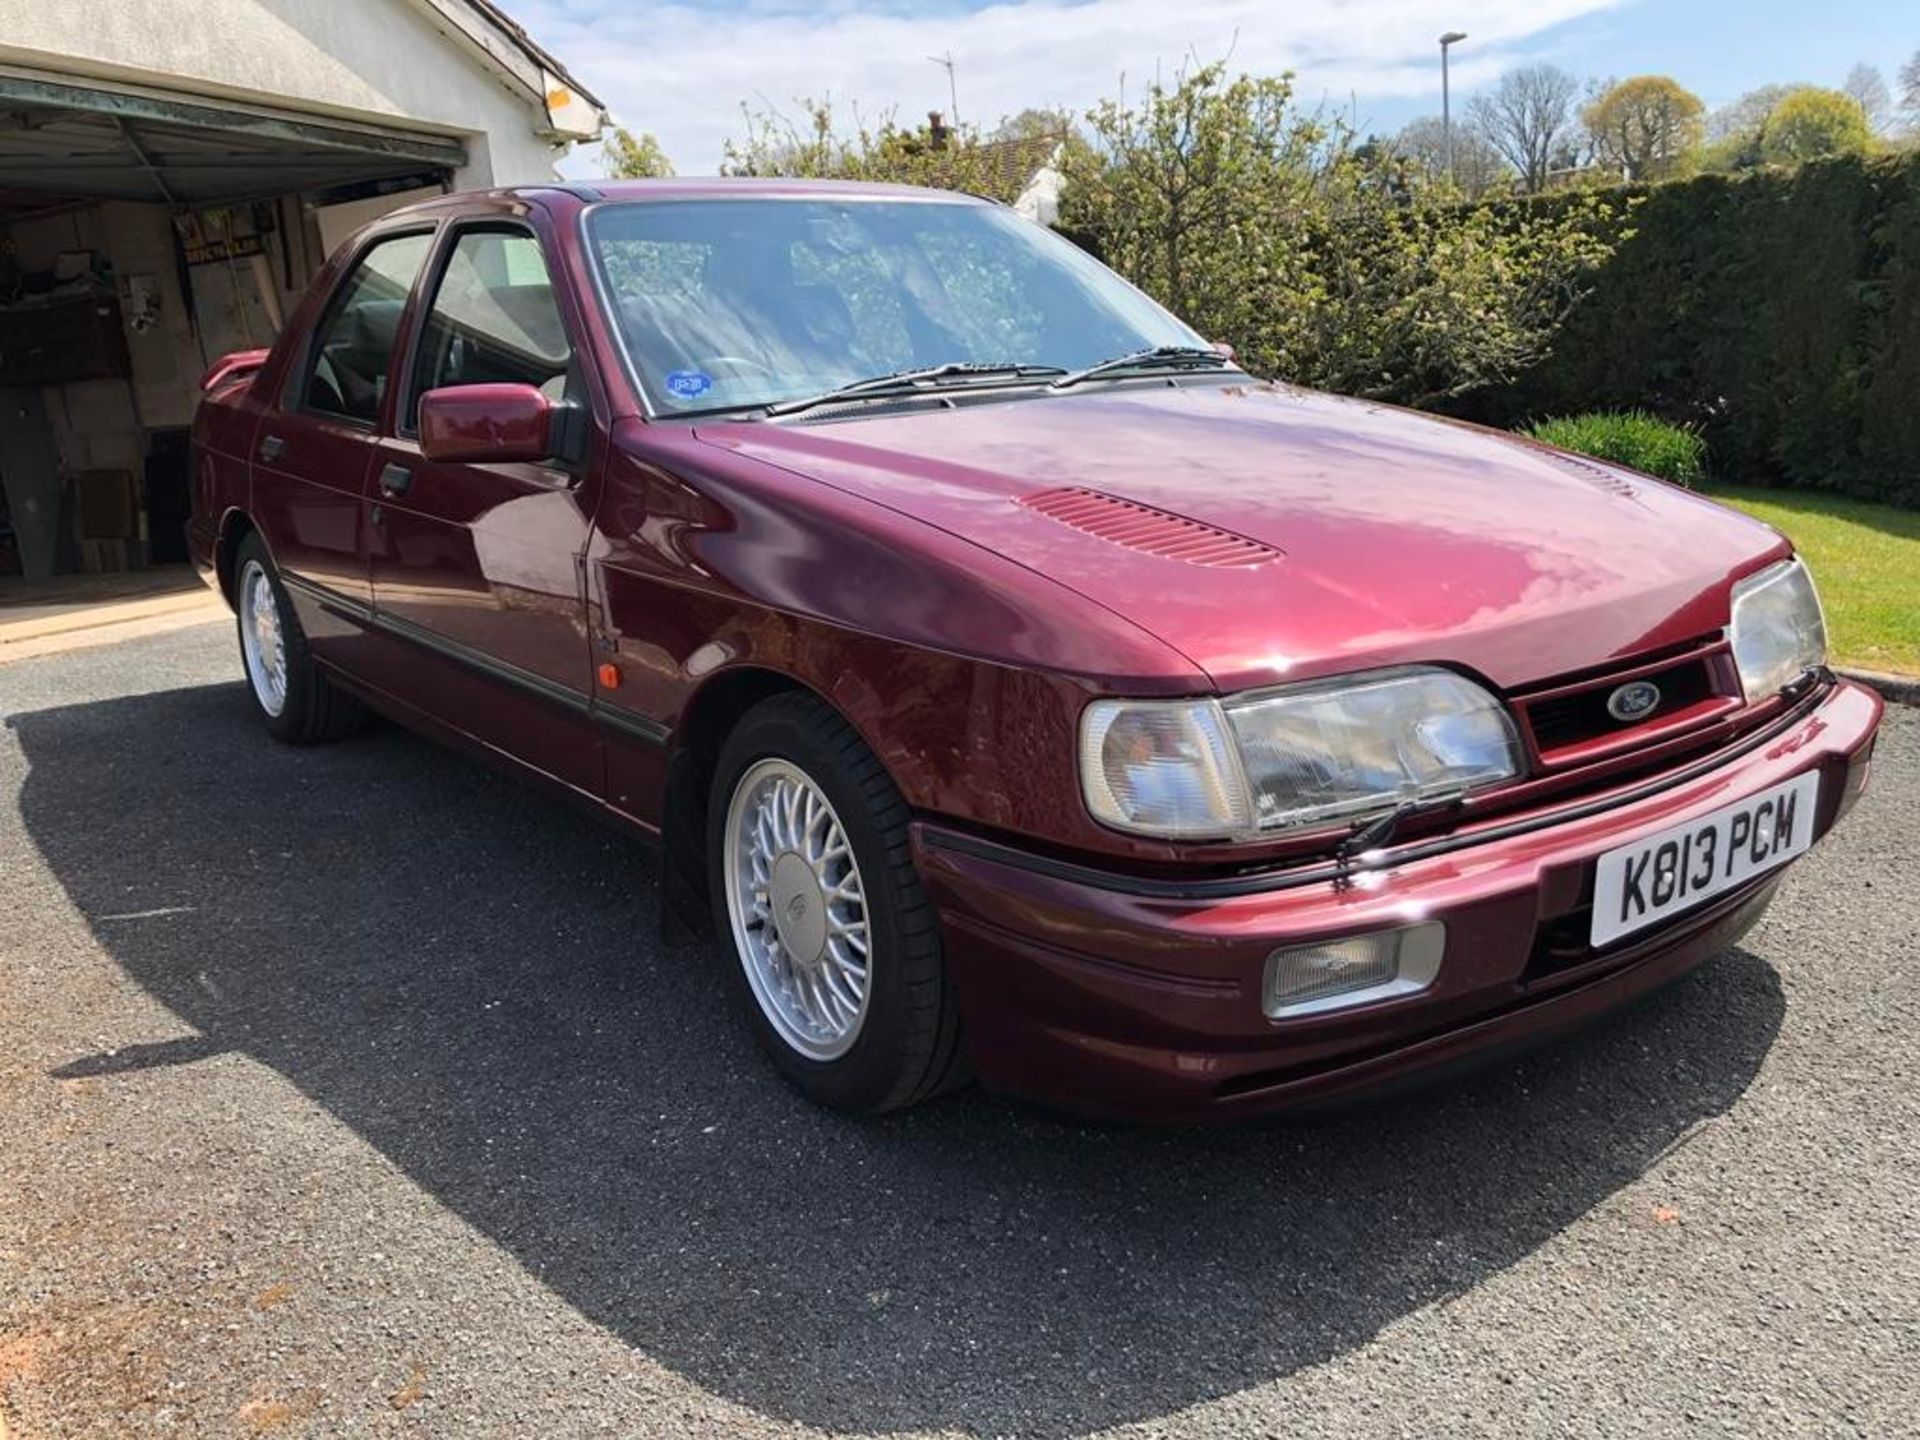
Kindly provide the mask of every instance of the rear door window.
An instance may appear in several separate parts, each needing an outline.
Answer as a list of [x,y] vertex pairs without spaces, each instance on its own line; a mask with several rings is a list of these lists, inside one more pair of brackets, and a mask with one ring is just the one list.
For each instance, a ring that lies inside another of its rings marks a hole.
[[369,247],[341,283],[318,326],[301,394],[301,407],[368,425],[375,423],[386,391],[395,342],[408,297],[427,257],[432,241],[431,232],[393,236]]

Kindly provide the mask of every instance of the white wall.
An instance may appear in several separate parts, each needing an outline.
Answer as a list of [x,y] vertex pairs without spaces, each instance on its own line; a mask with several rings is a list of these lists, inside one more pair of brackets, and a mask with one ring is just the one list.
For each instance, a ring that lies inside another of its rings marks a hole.
[[321,207],[315,213],[320,252],[328,256],[364,225],[402,206],[437,197],[442,193],[435,187],[399,191],[387,195]]
[[547,124],[538,69],[494,46],[502,61],[529,72],[518,81],[499,75],[472,52],[474,42],[441,18],[433,0],[0,0],[0,64],[46,71],[79,82],[107,80],[365,123],[399,124],[445,134],[484,137],[484,144],[469,143],[472,163],[455,178],[459,188],[543,182],[553,178],[556,152],[538,133]]

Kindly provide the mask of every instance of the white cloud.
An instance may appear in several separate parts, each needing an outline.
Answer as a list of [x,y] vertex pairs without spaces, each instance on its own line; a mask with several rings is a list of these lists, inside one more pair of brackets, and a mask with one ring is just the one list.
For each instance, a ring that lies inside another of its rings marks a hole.
[[1303,101],[1344,106],[1357,95],[1364,124],[1368,103],[1438,94],[1436,35],[1450,25],[1470,31],[1470,41],[1454,51],[1454,79],[1460,90],[1472,89],[1524,55],[1529,44],[1554,25],[1612,8],[1622,0],[1462,0],[1445,6],[1419,0],[1013,0],[972,10],[829,0],[813,6],[787,0],[651,5],[637,0],[519,0],[510,7],[535,35],[603,97],[623,125],[656,133],[682,173],[710,173],[720,161],[724,139],[741,134],[740,102],[754,99],[793,113],[799,96],[832,97],[873,117],[891,107],[909,122],[930,109],[948,110],[947,76],[927,57],[950,51],[957,62],[960,112],[968,122],[991,122],[1033,104],[1082,110],[1102,96],[1177,68],[1188,55],[1210,60],[1231,51],[1235,66],[1258,72],[1295,71]]

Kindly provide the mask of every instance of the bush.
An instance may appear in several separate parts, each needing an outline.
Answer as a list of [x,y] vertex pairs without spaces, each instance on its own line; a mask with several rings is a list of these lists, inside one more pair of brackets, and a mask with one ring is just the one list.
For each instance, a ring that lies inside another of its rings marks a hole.
[[[1560,194],[1552,208],[1468,203],[1460,191],[1377,141],[1362,141],[1334,116],[1298,105],[1290,77],[1235,75],[1218,63],[1188,66],[1135,94],[1100,102],[1050,150],[1063,182],[1058,229],[1215,341],[1229,342],[1250,371],[1315,387],[1424,408],[1485,403],[1547,357],[1555,336],[1620,238],[1629,204],[1602,190]],[[1012,201],[1032,172],[1020,152],[966,127],[902,128],[890,117],[844,125],[830,103],[808,101],[800,119],[745,106],[746,136],[727,143],[725,173],[881,180],[966,190]],[[1063,118],[1039,113],[1040,139]],[[654,263],[636,251],[620,262],[630,267]]]
[[1621,465],[1691,489],[1704,479],[1707,443],[1692,429],[1664,422],[1642,410],[1621,412],[1598,412],[1541,421],[1527,432],[1546,444]]
[[1736,177],[1714,176],[1642,189],[1630,231],[1589,282],[1589,294],[1554,342],[1552,355],[1506,391],[1458,411],[1495,424],[1511,425],[1533,416],[1636,407],[1699,429],[1711,448],[1717,475],[1734,482],[1791,485],[1920,508],[1920,162],[1918,153],[1890,158],[1839,158]]
[[1298,106],[1288,77],[1233,76],[1218,64],[1186,69],[1128,99],[1101,102],[1085,118],[1089,143],[1066,150],[1060,228],[1210,338],[1228,342],[1252,372],[1353,395],[1424,407],[1455,403],[1508,386],[1547,355],[1558,330],[1583,299],[1592,272],[1611,254],[1624,209],[1601,194],[1562,195],[1553,209],[1469,204],[1451,185],[1426,183],[1389,149],[1357,141],[1335,118]]

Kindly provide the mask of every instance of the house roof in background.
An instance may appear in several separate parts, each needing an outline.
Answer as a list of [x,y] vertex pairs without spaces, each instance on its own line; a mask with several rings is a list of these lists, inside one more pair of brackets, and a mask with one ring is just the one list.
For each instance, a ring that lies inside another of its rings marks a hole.
[[[1005,140],[984,142],[965,151],[970,161],[985,166],[987,194],[1010,201],[1024,190],[1038,172],[1050,165],[1066,136],[1061,132],[1018,137]],[[935,175],[942,184],[952,182],[956,177],[958,166],[950,161],[935,164]]]

